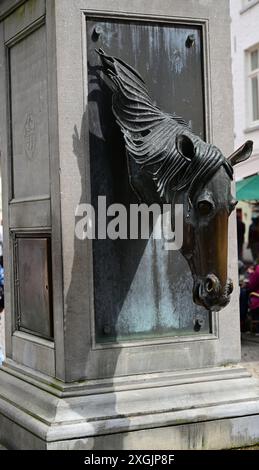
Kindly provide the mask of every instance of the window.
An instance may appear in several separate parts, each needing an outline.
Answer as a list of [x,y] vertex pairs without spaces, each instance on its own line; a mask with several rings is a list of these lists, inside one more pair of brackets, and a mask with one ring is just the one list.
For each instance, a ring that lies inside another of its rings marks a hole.
[[248,52],[248,82],[249,104],[249,125],[258,124],[259,122],[259,46]]

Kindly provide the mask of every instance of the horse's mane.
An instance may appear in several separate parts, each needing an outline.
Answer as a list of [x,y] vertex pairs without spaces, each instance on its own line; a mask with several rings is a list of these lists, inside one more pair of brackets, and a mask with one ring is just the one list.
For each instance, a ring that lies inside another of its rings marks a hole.
[[[127,151],[142,168],[150,174],[155,182],[159,196],[168,199],[167,194],[172,191],[178,191],[188,188],[188,194],[190,201],[197,189],[212,177],[219,168],[223,165],[231,179],[233,178],[233,171],[232,167],[222,154],[218,148],[213,145],[206,143],[193,133],[187,124],[181,117],[163,112],[156,106],[152,102],[142,77],[131,67],[119,59],[106,55],[100,48],[98,52],[104,66],[104,72],[112,81],[114,85],[113,104],[113,112],[124,136]],[[188,161],[178,152],[176,144],[176,137],[183,134],[189,137],[193,143],[195,151],[195,157]]]

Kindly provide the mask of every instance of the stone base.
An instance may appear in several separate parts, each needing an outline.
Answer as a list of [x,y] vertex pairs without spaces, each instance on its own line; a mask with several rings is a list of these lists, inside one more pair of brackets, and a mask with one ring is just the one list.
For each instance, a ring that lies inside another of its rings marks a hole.
[[40,374],[35,375],[32,370],[20,367],[9,361],[0,369],[0,443],[10,449],[59,449],[66,450],[79,449],[83,450],[136,449],[223,449],[253,445],[259,442],[259,380],[253,379],[245,369],[233,366],[173,373],[152,374],[119,378],[112,381],[104,380],[65,384]]

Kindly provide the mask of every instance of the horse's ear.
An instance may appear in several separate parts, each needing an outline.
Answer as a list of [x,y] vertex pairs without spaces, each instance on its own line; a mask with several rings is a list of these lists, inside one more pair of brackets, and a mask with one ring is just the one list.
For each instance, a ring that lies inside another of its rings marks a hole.
[[193,159],[195,155],[195,151],[194,146],[192,141],[188,136],[184,134],[181,134],[176,136],[176,145],[177,149],[181,156],[185,158],[189,162]]
[[253,149],[253,142],[249,140],[248,140],[238,149],[232,154],[228,157],[228,159],[229,163],[233,166],[246,160],[250,157]]

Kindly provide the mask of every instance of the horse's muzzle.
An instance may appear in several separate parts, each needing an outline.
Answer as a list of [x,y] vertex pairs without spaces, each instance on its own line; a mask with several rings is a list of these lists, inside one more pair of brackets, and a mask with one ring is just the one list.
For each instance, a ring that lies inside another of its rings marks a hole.
[[216,275],[212,274],[207,274],[206,278],[200,279],[196,279],[194,284],[193,293],[193,299],[195,303],[204,307],[208,310],[213,311],[218,311],[225,307],[229,303],[231,294],[233,290],[233,285],[232,280],[228,279],[225,286],[222,286],[220,281]]

